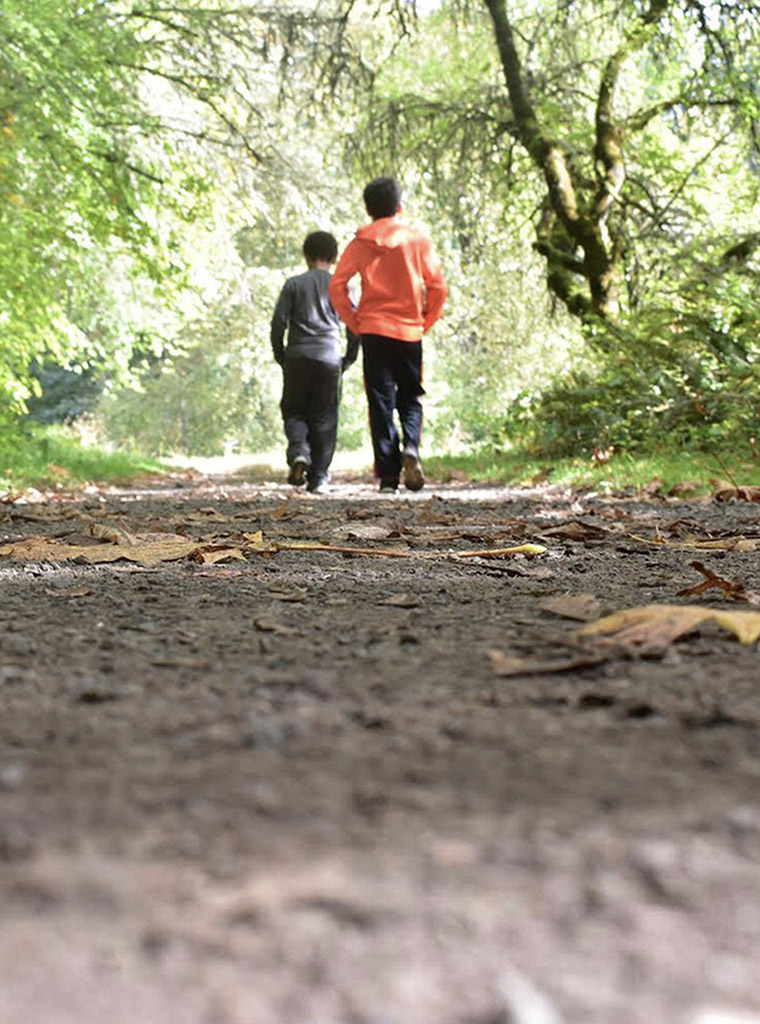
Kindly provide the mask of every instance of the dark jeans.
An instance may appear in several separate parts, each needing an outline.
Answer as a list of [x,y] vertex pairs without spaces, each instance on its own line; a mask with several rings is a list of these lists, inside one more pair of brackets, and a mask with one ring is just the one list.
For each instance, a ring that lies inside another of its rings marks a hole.
[[337,430],[341,371],[340,366],[306,358],[286,358],[283,365],[283,392],[280,405],[287,442],[287,462],[290,467],[298,459],[303,459],[309,466],[308,475],[310,480],[316,480],[326,475],[334,454]]
[[370,425],[375,461],[375,471],[378,478],[399,478],[401,467],[401,453],[398,432],[393,414],[398,411],[404,448],[419,449],[422,425],[422,409],[421,396],[425,394],[422,384],[422,343],[405,341],[376,335],[361,335],[365,387],[368,401]]

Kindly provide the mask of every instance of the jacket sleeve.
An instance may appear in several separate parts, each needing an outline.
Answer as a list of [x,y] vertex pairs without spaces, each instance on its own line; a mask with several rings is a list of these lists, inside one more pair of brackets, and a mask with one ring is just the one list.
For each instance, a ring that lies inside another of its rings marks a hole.
[[287,281],[277,301],[271,323],[270,339],[274,358],[281,366],[284,361],[284,337],[289,323],[291,311],[291,295]]
[[423,326],[423,333],[427,332],[442,314],[446,298],[448,293],[440,262],[431,241],[427,239],[422,255],[422,262],[423,278],[426,290],[426,299]]
[[339,317],[354,334],[359,334],[358,319],[349,293],[348,282],[359,270],[357,258],[357,247],[355,241],[351,241],[340,258],[330,281],[329,290],[329,296],[333,306]]

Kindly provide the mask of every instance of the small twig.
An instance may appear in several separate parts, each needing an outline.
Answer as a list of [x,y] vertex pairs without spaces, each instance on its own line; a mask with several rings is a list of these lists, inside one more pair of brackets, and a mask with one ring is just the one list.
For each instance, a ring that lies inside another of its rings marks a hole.
[[723,460],[717,452],[711,452],[712,456],[718,464],[732,485],[738,490],[740,489],[739,485],[729,469],[725,464]]

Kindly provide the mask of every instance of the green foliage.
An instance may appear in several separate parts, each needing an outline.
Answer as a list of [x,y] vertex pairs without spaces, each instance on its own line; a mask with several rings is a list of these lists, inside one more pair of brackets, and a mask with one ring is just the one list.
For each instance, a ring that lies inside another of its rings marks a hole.
[[127,483],[142,475],[165,472],[165,468],[160,463],[142,456],[110,451],[82,443],[76,434],[62,428],[42,428],[27,423],[23,428],[16,420],[12,425],[6,424],[0,435],[0,492],[18,493],[27,487],[69,489],[89,483]]
[[275,370],[263,324],[252,321],[251,308],[220,302],[201,318],[189,322],[179,335],[175,354],[157,360],[135,381],[135,386],[115,390],[101,408],[105,432],[112,441],[123,447],[158,454],[178,453],[216,456],[231,446],[255,451],[270,448],[279,430],[278,414],[274,391]]
[[266,222],[269,209],[279,209],[278,194],[289,170],[297,191],[298,136],[288,145],[279,110],[285,73],[297,71],[290,94],[306,94],[315,51],[334,37],[340,26],[332,11],[312,12],[305,8],[192,0],[171,10],[157,0],[134,5],[83,0],[73,12],[66,0],[8,0],[0,10],[0,349],[0,402],[18,414],[37,386],[27,372],[34,359],[102,369],[112,378],[130,373],[142,359],[164,355],[188,318],[181,306],[193,305],[177,296],[197,283],[187,278],[193,259],[185,238],[189,223],[212,214],[219,194],[245,191],[247,206],[231,233],[254,211]]
[[760,264],[755,255],[759,237],[752,235],[727,251],[723,242],[704,240],[677,252],[648,304],[616,325],[601,324],[588,342],[596,353],[596,367],[562,377],[541,394],[525,395],[504,425],[504,433],[531,443],[535,450],[553,456],[590,451],[597,446],[635,450],[660,441],[710,448],[756,436],[760,430],[760,337],[756,331],[760,316]]
[[123,76],[123,64],[138,61],[145,45],[97,0],[84,0],[73,19],[68,5],[60,0],[40,0],[34,4],[10,0],[0,13],[4,43],[0,57],[0,393],[17,409],[31,390],[27,371],[32,358],[46,351],[58,359],[82,346],[83,334],[71,313],[72,295],[91,270],[94,251],[130,249],[141,256],[146,271],[158,272],[157,238],[139,209],[153,201],[159,180],[156,166],[134,154],[134,136],[149,127],[150,115],[144,112],[135,79]]
[[425,470],[430,480],[504,483],[515,486],[555,486],[609,493],[635,493],[641,491],[648,495],[667,495],[675,488],[677,493],[696,497],[711,493],[714,479],[726,480],[726,467],[741,486],[760,484],[760,461],[751,447],[734,445],[713,453],[664,444],[639,452],[612,452],[608,461],[599,462],[591,458],[540,458],[534,453],[518,447],[508,451],[486,448],[464,455],[429,458],[425,459]]
[[[299,270],[301,239],[315,227],[334,231],[342,247],[364,215],[359,198],[364,180],[379,173],[397,173],[406,184],[406,213],[431,226],[452,288],[446,315],[426,342],[426,445],[440,451],[522,439],[544,452],[587,452],[597,445],[642,446],[661,436],[708,444],[756,430],[758,289],[755,236],[748,232],[758,217],[757,87],[758,24],[748,3],[670,5],[661,23],[636,36],[646,4],[517,0],[509,5],[537,114],[580,184],[581,210],[598,185],[594,114],[601,78],[612,54],[622,56],[613,110],[624,143],[627,179],[608,223],[619,274],[619,314],[583,328],[547,296],[544,257],[535,248],[546,208],[544,182],[520,139],[483,0],[448,0],[432,5],[358,3],[274,4],[194,0],[170,9],[155,0],[135,6],[81,0],[74,18],[65,0],[7,0],[0,11],[0,407],[9,422],[40,384],[28,373],[35,357],[104,383],[107,396],[98,420],[114,441],[146,450],[199,452],[280,447],[279,374],[267,347],[272,302],[286,276]],[[339,442],[346,448],[367,441],[366,412],[358,366],[345,379]]]

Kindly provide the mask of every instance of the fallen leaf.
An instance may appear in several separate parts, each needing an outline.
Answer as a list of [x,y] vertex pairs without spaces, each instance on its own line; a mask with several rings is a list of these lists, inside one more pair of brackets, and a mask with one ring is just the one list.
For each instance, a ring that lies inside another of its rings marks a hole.
[[728,611],[690,606],[666,605],[648,605],[618,612],[582,627],[578,632],[579,636],[595,638],[597,643],[607,643],[653,651],[661,650],[675,640],[693,631],[704,622],[713,621],[732,632],[742,644],[754,644],[760,637],[760,612],[740,611]]
[[595,666],[606,660],[607,655],[597,651],[574,655],[561,659],[545,659],[529,658],[507,655],[496,649],[490,649],[485,652],[490,660],[492,670],[496,676],[507,677],[522,675],[529,675],[570,671],[580,668]]
[[27,562],[58,562],[73,561],[86,564],[98,564],[123,560],[135,562],[145,565],[152,565],[164,561],[174,561],[188,556],[198,549],[198,543],[178,535],[166,534],[139,535],[133,544],[127,545],[104,542],[93,545],[70,545],[39,536],[30,537],[23,541],[0,548],[0,555]]
[[252,552],[266,555],[276,553],[280,545],[265,540],[261,530],[252,533],[244,532],[243,537],[244,542],[243,549],[248,552]]
[[209,549],[200,548],[194,553],[193,558],[197,563],[208,565],[231,560],[246,561],[245,557],[240,548],[234,548],[226,547]]
[[700,490],[702,486],[701,484],[695,481],[684,481],[675,484],[668,490],[668,496],[673,497],[677,497],[685,494],[689,494]]
[[228,517],[223,514],[217,509],[213,507],[202,507],[190,512],[186,514],[188,518],[194,518],[201,517],[206,522],[210,521],[217,522],[221,521],[228,522]]
[[126,546],[131,546],[138,542],[137,536],[123,529],[98,523],[89,523],[87,529],[88,534],[97,539]]
[[733,501],[756,502],[760,502],[760,486],[749,485],[743,486],[735,486],[732,484],[721,481],[711,480],[710,482],[713,486],[713,497],[716,502],[723,503]]
[[693,545],[694,549],[703,550],[730,550],[742,552],[748,552],[757,550],[760,545],[760,539],[756,538],[746,538],[742,536],[737,536],[711,541],[698,542]]
[[547,598],[539,602],[539,607],[552,613],[563,617],[586,622],[598,617],[600,609],[600,601],[596,596],[590,593]]
[[460,523],[460,518],[457,513],[445,511],[436,506],[432,501],[425,504],[416,517],[420,522],[435,525],[454,525]]
[[670,541],[661,537],[647,538],[634,534],[626,534],[628,539],[652,546],[666,546],[675,550],[712,550],[748,552],[757,550],[760,545],[760,538],[746,538],[742,536],[738,536],[706,541],[692,541],[680,540]]
[[568,538],[566,539],[581,541],[589,539],[598,539],[606,535],[607,531],[601,528],[584,523],[579,520],[571,520],[556,526],[541,530],[541,536]]
[[367,523],[363,523],[348,528],[342,527],[337,531],[343,538],[348,539],[370,540],[377,539],[385,539],[389,537],[392,531],[389,527]]
[[667,526],[667,533],[671,536],[685,541],[696,542],[715,539],[703,525],[693,520],[682,518],[671,522]]

